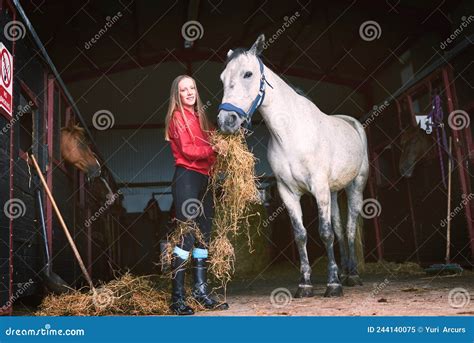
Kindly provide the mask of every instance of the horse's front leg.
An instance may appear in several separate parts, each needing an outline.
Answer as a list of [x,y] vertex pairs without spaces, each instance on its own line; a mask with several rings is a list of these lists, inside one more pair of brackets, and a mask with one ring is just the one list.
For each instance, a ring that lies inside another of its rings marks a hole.
[[301,278],[294,298],[309,297],[313,296],[313,287],[311,281],[311,269],[308,258],[306,246],[307,240],[307,231],[303,224],[302,215],[302,211],[300,202],[301,194],[292,191],[282,184],[277,184],[279,192],[288,212],[294,232],[294,236],[297,246],[300,258],[300,266]]
[[338,268],[334,254],[334,232],[331,225],[331,196],[329,186],[326,182],[318,182],[314,184],[313,193],[317,201],[319,213],[319,230],[320,236],[326,248],[328,259],[328,279],[326,291],[324,297],[343,296],[343,290],[338,275]]

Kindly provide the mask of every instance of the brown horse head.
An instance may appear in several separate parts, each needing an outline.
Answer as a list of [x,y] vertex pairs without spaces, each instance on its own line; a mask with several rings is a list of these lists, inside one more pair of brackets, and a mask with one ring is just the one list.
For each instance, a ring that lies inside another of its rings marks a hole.
[[66,127],[61,128],[61,136],[60,140],[61,148],[61,154],[64,160],[70,163],[80,170],[86,173],[89,180],[100,176],[101,172],[101,167],[96,157],[88,145],[84,132],[85,130],[70,120]]
[[400,145],[401,143],[402,151],[399,163],[399,171],[402,176],[408,178],[412,176],[415,166],[425,155],[431,146],[431,139],[420,126],[407,128],[401,136]]

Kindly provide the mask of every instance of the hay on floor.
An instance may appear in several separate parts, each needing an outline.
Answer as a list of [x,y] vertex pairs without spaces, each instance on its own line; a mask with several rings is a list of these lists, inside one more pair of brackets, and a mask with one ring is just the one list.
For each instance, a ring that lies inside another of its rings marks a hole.
[[72,291],[66,294],[56,295],[52,294],[47,296],[42,302],[36,315],[45,316],[81,316],[104,315],[157,315],[170,314],[169,307],[169,293],[162,290],[158,290],[155,284],[147,276],[137,277],[129,273],[125,273],[122,277],[113,280],[96,288],[96,293],[89,291],[85,292],[77,291]]
[[419,264],[412,262],[397,263],[384,261],[383,260],[375,263],[365,263],[364,274],[388,274],[386,273],[397,275],[404,275],[402,274],[411,275],[420,275],[424,274],[424,271]]

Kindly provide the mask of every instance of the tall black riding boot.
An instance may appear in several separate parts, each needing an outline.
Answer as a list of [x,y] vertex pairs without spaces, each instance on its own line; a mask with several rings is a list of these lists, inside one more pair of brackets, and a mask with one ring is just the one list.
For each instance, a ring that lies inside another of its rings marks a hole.
[[216,310],[225,310],[229,308],[228,303],[222,303],[212,298],[208,291],[206,258],[193,258],[194,285],[193,290],[193,296],[197,302],[198,302],[207,309]]
[[178,315],[193,315],[194,313],[193,309],[189,307],[186,303],[185,288],[185,270],[186,272],[185,263],[187,261],[174,254],[173,253],[172,268],[172,295],[170,308],[172,312]]

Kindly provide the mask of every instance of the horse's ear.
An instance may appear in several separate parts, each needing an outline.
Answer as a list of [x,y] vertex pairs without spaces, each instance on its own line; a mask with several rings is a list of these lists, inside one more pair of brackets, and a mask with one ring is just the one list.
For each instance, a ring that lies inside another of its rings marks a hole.
[[71,116],[68,121],[67,126],[67,128],[72,129],[73,129],[75,125],[75,121],[73,117]]
[[230,49],[229,50],[227,53],[227,58],[231,58],[229,57],[232,55],[233,51],[234,50]]
[[257,39],[253,45],[249,50],[249,52],[257,56],[261,54],[264,48],[265,41],[265,37],[264,34],[261,34]]

